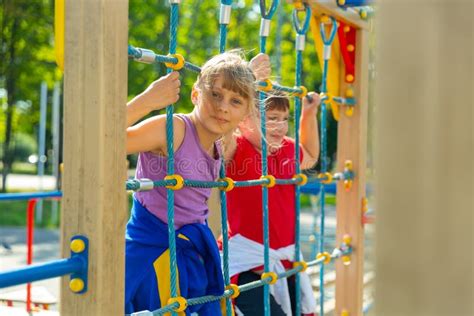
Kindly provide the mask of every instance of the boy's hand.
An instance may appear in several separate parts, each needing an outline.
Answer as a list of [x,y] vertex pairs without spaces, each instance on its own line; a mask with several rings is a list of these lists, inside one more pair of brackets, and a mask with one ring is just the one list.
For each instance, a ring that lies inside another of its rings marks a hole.
[[262,81],[269,78],[271,74],[271,65],[269,56],[265,54],[261,53],[258,54],[258,55],[253,58],[252,59],[249,64],[250,67],[254,73],[255,76],[258,81]]
[[181,83],[179,79],[179,72],[172,72],[168,74],[151,83],[144,92],[141,93],[140,97],[144,105],[149,108],[150,111],[163,109],[167,106],[176,102],[179,100],[179,96],[180,88]]
[[313,112],[311,113],[316,114],[318,110],[321,100],[319,94],[318,94],[314,92],[311,92],[307,94],[307,95],[303,100],[303,112],[306,113]]

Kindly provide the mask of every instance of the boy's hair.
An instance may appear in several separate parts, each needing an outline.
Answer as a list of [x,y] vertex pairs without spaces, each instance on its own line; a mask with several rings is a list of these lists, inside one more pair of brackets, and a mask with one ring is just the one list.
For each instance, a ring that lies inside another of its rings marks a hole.
[[254,97],[256,85],[255,84],[256,79],[249,65],[249,63],[242,58],[242,52],[238,50],[233,50],[215,56],[206,62],[203,66],[195,84],[199,88],[205,92],[209,92],[219,76],[222,76],[223,82],[223,88],[237,93],[249,102],[249,109],[253,110],[255,102]]
[[268,110],[289,111],[290,105],[290,103],[288,97],[283,93],[278,91],[274,91],[265,101],[265,110],[268,111]]

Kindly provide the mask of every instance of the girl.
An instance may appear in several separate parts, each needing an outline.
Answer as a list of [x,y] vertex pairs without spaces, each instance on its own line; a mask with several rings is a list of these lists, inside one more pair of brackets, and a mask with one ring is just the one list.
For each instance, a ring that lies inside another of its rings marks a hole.
[[[229,231],[229,258],[232,283],[243,284],[259,280],[263,271],[262,189],[258,187],[237,187],[227,193],[227,200]],[[268,190],[270,257],[270,271],[280,273],[293,267],[295,231],[295,189],[293,185],[278,185]],[[280,179],[289,179],[295,175],[295,140],[288,137],[289,101],[284,95],[273,94],[266,102],[266,142],[268,149],[268,174]],[[231,145],[226,152],[226,176],[238,181],[257,179],[261,176],[261,137],[259,120],[247,118],[238,126],[242,134],[233,141],[226,141]],[[319,154],[319,139],[316,115],[320,101],[319,95],[310,92],[309,97],[303,100],[300,135],[301,142],[300,153],[302,169],[311,168],[317,161]],[[271,315],[283,316],[294,315],[295,305],[295,284],[294,277],[280,280],[270,288],[271,294],[270,301]],[[240,294],[235,300],[237,307],[246,316],[263,316],[263,288],[261,287]],[[312,316],[316,307],[309,278],[306,274],[301,274],[301,292],[302,314]]]
[[[218,175],[222,150],[219,141],[223,135],[233,131],[244,118],[251,116],[254,108],[255,77],[249,65],[238,54],[230,52],[216,56],[205,64],[192,90],[191,99],[195,107],[191,114],[177,114],[173,116],[174,132],[174,153],[175,173],[192,180],[215,181]],[[144,310],[154,310],[168,304],[170,292],[169,257],[167,225],[167,188],[159,187],[152,190],[135,193],[131,218],[127,225],[126,242],[126,313]],[[224,288],[218,249],[214,238],[206,223],[208,215],[207,201],[211,189],[185,187],[175,192],[175,218],[179,295],[187,298],[208,295],[221,295]],[[166,115],[161,115],[150,118],[136,125],[130,126],[151,111],[161,109],[167,105],[177,101],[180,85],[178,74],[174,72],[153,83],[141,94],[132,100],[127,107],[127,153],[139,153],[135,178],[162,179],[166,176],[167,154],[166,145]],[[188,307],[186,314],[196,312],[200,315],[221,315],[219,302]],[[267,67],[267,58],[261,63],[261,56],[251,62],[256,68]]]

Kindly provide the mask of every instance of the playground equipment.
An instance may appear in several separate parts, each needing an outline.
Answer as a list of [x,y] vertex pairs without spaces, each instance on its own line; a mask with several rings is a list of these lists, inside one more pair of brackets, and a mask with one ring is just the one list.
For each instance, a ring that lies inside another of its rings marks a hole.
[[[72,287],[78,295],[66,290],[66,282],[63,278],[61,313],[68,315],[123,314],[123,280],[116,275],[124,275],[123,256],[123,235],[126,218],[126,209],[123,189],[119,184],[125,182],[125,162],[116,157],[125,157],[123,128],[125,112],[116,110],[126,103],[126,38],[127,2],[102,1],[97,3],[66,2],[64,19],[69,22],[65,37],[65,125],[69,127],[65,132],[65,150],[64,161],[69,171],[64,174],[63,193],[63,240],[80,233],[91,240],[88,265],[81,264],[80,273],[86,266],[89,282],[82,287],[78,284]],[[324,49],[320,58],[324,64],[324,75],[328,74],[331,46],[336,34],[337,20],[349,27],[353,48],[346,47],[354,67],[339,84],[339,91],[332,89],[332,79],[325,80],[323,87],[322,121],[326,120],[326,107],[331,107],[336,117],[339,109],[334,102],[346,105],[345,115],[339,115],[338,165],[335,169],[345,171],[333,175],[328,172],[325,160],[325,124],[321,123],[323,172],[320,176],[309,180],[321,183],[322,204],[324,200],[325,185],[335,180],[343,180],[338,182],[338,220],[337,241],[341,246],[330,253],[325,251],[321,242],[319,257],[309,262],[299,261],[299,239],[296,240],[296,263],[294,268],[278,276],[268,269],[268,237],[265,241],[265,273],[258,284],[245,285],[238,289],[229,283],[229,277],[226,273],[225,244],[224,249],[224,278],[228,288],[221,297],[192,298],[186,301],[176,295],[176,263],[174,258],[173,191],[185,185],[192,186],[218,187],[222,189],[221,198],[225,201],[225,191],[235,186],[262,185],[264,198],[264,227],[268,227],[268,210],[265,202],[267,189],[274,185],[296,185],[296,193],[299,197],[299,186],[308,179],[298,172],[293,179],[275,179],[266,172],[266,152],[262,154],[263,178],[249,181],[235,182],[221,174],[222,180],[209,183],[201,183],[175,175],[171,163],[168,167],[169,176],[163,180],[133,180],[127,182],[127,189],[144,190],[160,185],[168,187],[169,201],[168,216],[172,281],[171,286],[172,302],[155,313],[174,312],[193,304],[235,296],[240,291],[263,285],[266,293],[264,305],[268,307],[268,287],[275,279],[295,274],[298,285],[298,273],[310,265],[321,265],[321,282],[324,283],[324,266],[334,259],[345,258],[345,264],[337,259],[336,313],[362,314],[362,272],[363,254],[361,218],[361,202],[365,195],[365,140],[367,84],[367,26],[356,10],[350,10],[350,1],[340,6],[323,1],[308,4],[298,4],[294,11],[296,34],[296,50],[297,56],[296,87],[279,86],[267,81],[260,83],[262,91],[273,89],[288,92],[295,96],[295,115],[297,119],[306,89],[301,86],[301,62],[306,30],[311,20],[314,33],[323,35]],[[143,62],[166,62],[168,70],[184,68],[199,72],[199,67],[188,62],[176,53],[176,41],[179,1],[171,0],[170,56],[158,55],[149,50],[129,46],[128,55]],[[263,4],[260,37],[260,50],[264,52],[271,19],[279,3],[275,1],[268,12]],[[220,52],[225,49],[226,28],[229,21],[231,3],[223,1],[221,5],[221,31]],[[62,273],[79,272],[78,254],[73,253]],[[298,11],[303,9],[307,16],[302,26],[298,19]],[[173,156],[172,142],[168,142],[168,156]],[[172,125],[168,125],[167,138],[172,138]],[[167,116],[173,115],[173,105],[167,108]],[[63,254],[70,251],[68,245],[63,243]],[[332,27],[330,35],[326,37],[326,27]],[[225,224],[225,203],[223,203],[223,220]],[[230,312],[230,302],[227,298],[227,311]],[[97,302],[114,302],[114,304],[102,304]],[[324,215],[320,226],[324,228]],[[340,61],[337,68],[344,68]],[[296,131],[300,128],[296,119]],[[360,135],[355,141],[352,135]],[[295,229],[299,237],[299,225]],[[349,253],[351,264],[347,266]],[[340,91],[346,91],[343,98]],[[299,203],[296,207],[299,215]]]

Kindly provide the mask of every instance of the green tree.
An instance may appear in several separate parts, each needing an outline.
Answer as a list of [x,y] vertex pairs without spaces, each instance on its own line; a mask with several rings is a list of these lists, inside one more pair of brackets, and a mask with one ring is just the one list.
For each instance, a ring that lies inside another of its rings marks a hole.
[[[2,138],[3,142],[2,167],[2,190],[5,190],[6,178],[15,159],[12,143],[12,135],[17,131],[33,134],[39,115],[38,107],[40,82],[44,80],[51,86],[61,76],[54,62],[54,53],[52,44],[53,36],[53,0],[34,1],[24,0],[0,0],[0,88],[6,90],[7,95],[5,105],[2,109],[3,113],[4,126]],[[14,118],[18,115],[18,119]]]

